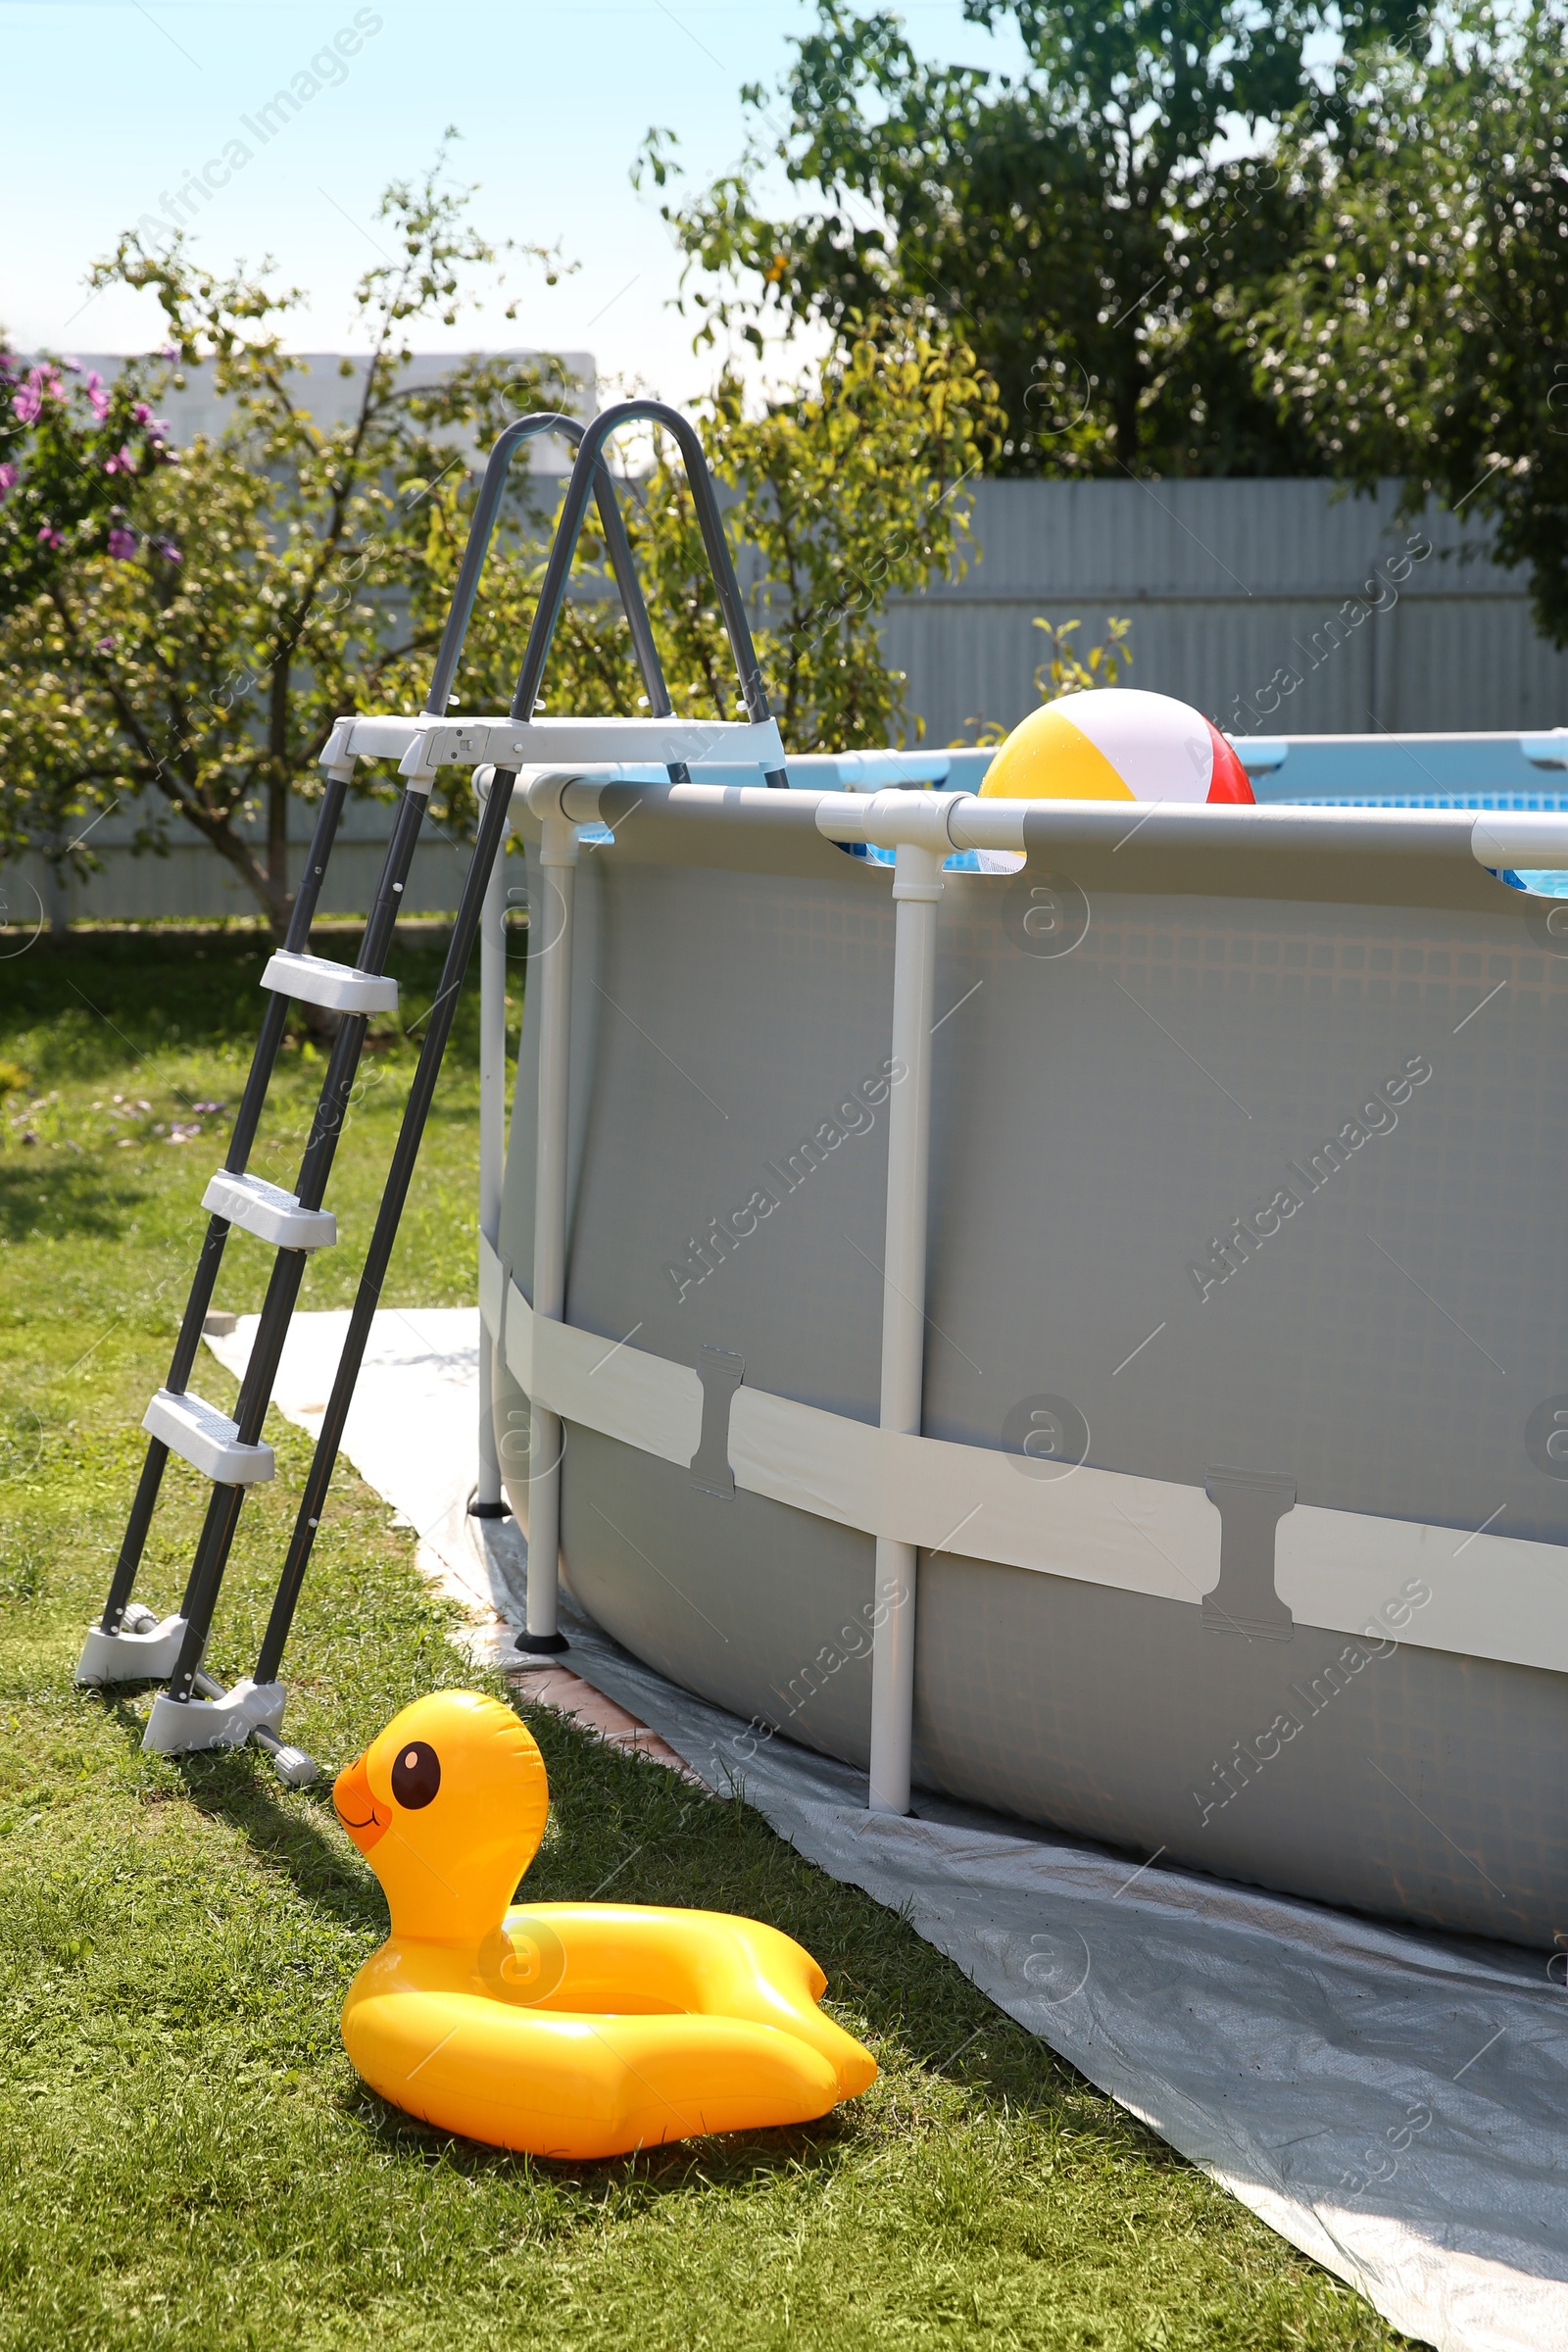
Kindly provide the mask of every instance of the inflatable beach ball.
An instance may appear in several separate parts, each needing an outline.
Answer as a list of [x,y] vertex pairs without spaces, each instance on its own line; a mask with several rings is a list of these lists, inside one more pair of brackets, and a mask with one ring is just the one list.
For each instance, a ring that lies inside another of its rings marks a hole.
[[984,797],[1130,800],[1140,802],[1252,803],[1255,796],[1232,745],[1198,710],[1160,693],[1119,687],[1088,690],[1065,696],[1032,712],[1004,742],[979,788]]

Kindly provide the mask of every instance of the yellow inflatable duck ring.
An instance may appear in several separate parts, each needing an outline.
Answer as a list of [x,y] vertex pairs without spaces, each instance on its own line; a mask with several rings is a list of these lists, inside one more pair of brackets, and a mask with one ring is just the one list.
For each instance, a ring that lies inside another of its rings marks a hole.
[[391,1935],[355,1976],[341,2014],[343,2043],[358,2072],[385,2100],[441,2128],[499,2146],[570,2161],[602,2158],[697,2134],[787,2125],[816,2118],[869,2086],[878,2070],[868,2053],[816,2007],[826,1981],[809,1954],[780,1932],[739,1916],[593,1902],[513,1906],[512,1897],[545,1832],[549,1792],[543,1760],[529,1732],[507,1707],[476,1693],[447,1691],[406,1707],[333,1786],[337,1816],[379,1879],[391,1910]]

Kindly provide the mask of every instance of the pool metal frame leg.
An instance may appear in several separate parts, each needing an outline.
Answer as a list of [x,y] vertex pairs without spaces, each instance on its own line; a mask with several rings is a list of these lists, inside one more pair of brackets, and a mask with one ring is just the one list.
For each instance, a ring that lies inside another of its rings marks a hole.
[[[946,842],[938,849],[904,844],[897,849],[893,896],[896,906],[892,1048],[894,1083],[890,1098],[879,1423],[882,1430],[919,1435],[922,1408],[929,1180],[930,1106],[937,905],[943,894],[941,867]],[[915,1545],[876,1537],[868,1809],[898,1814],[909,1811],[918,1557]]]
[[[482,910],[480,934],[480,1077],[478,1218],[480,1234],[493,1250],[498,1250],[505,1154],[506,1011],[506,845],[504,841],[490,872]],[[481,1323],[479,1354],[478,1475],[469,1514],[477,1519],[499,1521],[511,1515],[504,1494],[494,1428],[494,1345]]]
[[[562,1321],[565,1306],[571,966],[574,944],[574,891],[578,847],[574,824],[562,812],[558,782],[553,811],[545,806],[540,858],[544,887],[542,937],[536,949],[530,921],[529,984],[539,989],[539,1044],[532,1307],[535,1317]],[[515,1642],[520,1652],[554,1655],[568,1646],[559,1630],[559,1575],[562,1468],[565,1432],[559,1416],[535,1400],[530,1406],[529,1511],[526,1627]]]

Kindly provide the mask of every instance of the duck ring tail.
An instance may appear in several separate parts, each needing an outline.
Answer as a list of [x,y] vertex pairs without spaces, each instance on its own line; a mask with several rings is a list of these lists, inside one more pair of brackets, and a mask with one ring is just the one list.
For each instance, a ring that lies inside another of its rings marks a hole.
[[544,1763],[527,1729],[503,1705],[469,1692],[441,1692],[406,1708],[333,1788],[337,1814],[379,1877],[392,1910],[392,1934],[357,1974],[343,2007],[342,2037],[356,2069],[385,2099],[436,2126],[516,2150],[581,2162],[698,2134],[811,2121],[869,2086],[877,2071],[870,2054],[818,2009],[826,1979],[805,1949],[765,1924],[715,1913],[600,1904],[511,1905],[510,1897],[542,1838],[549,1804]]

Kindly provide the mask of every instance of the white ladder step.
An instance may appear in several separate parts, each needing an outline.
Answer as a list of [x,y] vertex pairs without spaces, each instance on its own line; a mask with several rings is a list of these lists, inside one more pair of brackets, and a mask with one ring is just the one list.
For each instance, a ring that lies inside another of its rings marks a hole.
[[212,1405],[190,1393],[175,1394],[164,1389],[155,1394],[144,1416],[142,1428],[218,1484],[247,1485],[272,1479],[274,1470],[273,1450],[266,1445],[248,1446],[238,1442],[237,1425]]
[[400,1000],[396,979],[342,965],[328,958],[280,951],[273,954],[263,974],[262,987],[302,1002],[355,1015],[396,1010]]
[[226,1219],[232,1225],[275,1247],[310,1251],[336,1244],[335,1217],[329,1211],[301,1208],[297,1196],[257,1175],[219,1170],[210,1181],[202,1198],[202,1207]]

